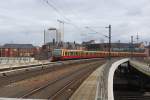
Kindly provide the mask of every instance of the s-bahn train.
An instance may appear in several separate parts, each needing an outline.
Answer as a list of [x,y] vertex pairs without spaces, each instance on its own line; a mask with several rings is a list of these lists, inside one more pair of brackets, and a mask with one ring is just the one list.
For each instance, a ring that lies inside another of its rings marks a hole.
[[[52,57],[49,59],[52,61],[66,60],[77,59],[82,59],[97,58],[103,58],[108,57],[109,53],[110,52],[100,51],[90,51],[80,50],[76,50],[60,49],[54,49],[52,52]],[[129,52],[111,52],[111,57],[130,57],[128,56],[137,57],[145,57],[148,56],[144,53],[132,52],[133,53]]]

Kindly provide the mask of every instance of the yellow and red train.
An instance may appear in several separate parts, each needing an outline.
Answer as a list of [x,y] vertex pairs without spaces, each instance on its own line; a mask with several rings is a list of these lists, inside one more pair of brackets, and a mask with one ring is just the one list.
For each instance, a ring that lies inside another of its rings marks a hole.
[[[51,61],[67,60],[72,59],[82,59],[97,58],[104,58],[108,56],[109,54],[109,52],[101,51],[90,51],[80,50],[76,50],[60,49],[54,49],[52,53]],[[111,57],[130,57],[128,56],[137,57],[145,57],[148,56],[144,53],[134,52],[130,53],[132,52],[111,52]]]

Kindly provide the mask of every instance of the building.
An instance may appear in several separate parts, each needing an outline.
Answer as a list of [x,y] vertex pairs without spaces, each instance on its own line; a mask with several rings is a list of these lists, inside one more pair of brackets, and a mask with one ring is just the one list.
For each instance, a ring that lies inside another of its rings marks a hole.
[[145,47],[145,52],[150,58],[150,45],[146,46]]
[[[144,44],[142,43],[135,44],[127,43],[111,43],[111,51],[124,52],[128,52],[132,50],[132,51],[139,52],[144,52],[145,51]],[[93,43],[95,44],[91,43],[90,44],[88,43],[83,43],[83,45],[87,51],[88,50],[101,51],[108,51],[109,44],[107,43]]]
[[35,47],[31,44],[4,44],[4,45],[0,47],[0,57],[30,57],[35,55],[33,54],[37,51],[36,47]]
[[74,42],[57,42],[53,41],[55,42],[50,42],[45,44],[46,47],[45,48],[49,49],[51,51],[54,49],[79,49],[77,50],[82,49],[82,45],[78,43]]

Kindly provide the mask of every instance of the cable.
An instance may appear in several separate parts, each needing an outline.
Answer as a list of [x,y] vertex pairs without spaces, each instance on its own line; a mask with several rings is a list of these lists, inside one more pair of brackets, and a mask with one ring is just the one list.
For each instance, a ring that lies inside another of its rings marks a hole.
[[63,12],[58,9],[56,9],[58,8],[53,5],[55,4],[51,4],[53,3],[48,1],[50,0],[42,0],[54,10],[61,16],[63,16],[64,19],[70,22],[70,19],[65,16]]
[[[95,32],[95,33],[99,33],[100,32],[98,32],[94,30],[89,27],[85,27],[85,28]],[[104,35],[100,33],[99,36],[100,35],[106,37],[104,38],[108,38],[108,36],[106,35]]]
[[[62,21],[66,24],[68,24],[73,26],[81,33],[79,34],[83,34],[83,29],[82,31],[80,27],[77,26],[79,25],[75,25],[77,24],[73,23],[71,19],[67,18],[63,12],[64,11],[61,11],[59,7],[55,5],[57,4],[52,0],[43,0],[44,2],[56,12],[58,13],[56,14],[60,14],[58,15],[62,16],[65,21]],[[105,34],[104,36],[106,37]],[[50,3],[50,1],[51,1],[51,2]]]

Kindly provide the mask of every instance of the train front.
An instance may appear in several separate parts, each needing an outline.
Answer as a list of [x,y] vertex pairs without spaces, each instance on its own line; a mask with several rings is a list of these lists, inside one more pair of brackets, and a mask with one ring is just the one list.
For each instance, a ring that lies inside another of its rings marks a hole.
[[52,52],[52,57],[51,55],[50,61],[57,61],[62,60],[62,49],[54,49]]

